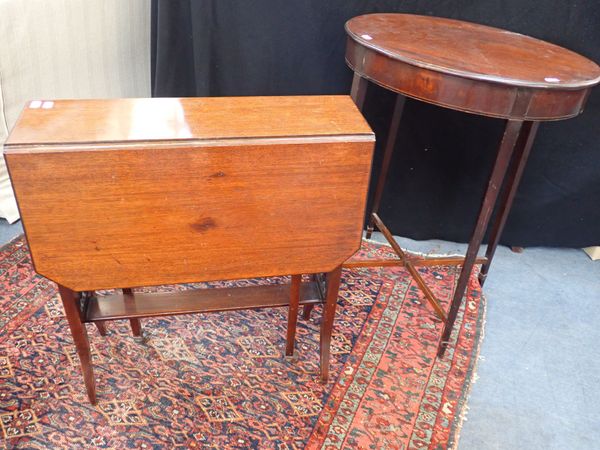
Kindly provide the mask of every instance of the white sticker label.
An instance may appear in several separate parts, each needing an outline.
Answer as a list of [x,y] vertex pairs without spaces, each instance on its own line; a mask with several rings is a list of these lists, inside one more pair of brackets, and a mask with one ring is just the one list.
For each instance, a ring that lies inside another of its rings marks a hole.
[[32,109],[36,109],[41,107],[42,103],[40,100],[33,100],[35,101],[31,101],[29,107]]
[[560,82],[560,79],[555,77],[546,77],[543,79],[547,82],[553,83],[557,83]]
[[361,35],[362,38],[366,40],[371,40],[373,39],[370,35],[366,34]]
[[44,101],[42,105],[42,108],[45,109],[51,109],[53,106],[53,101]]

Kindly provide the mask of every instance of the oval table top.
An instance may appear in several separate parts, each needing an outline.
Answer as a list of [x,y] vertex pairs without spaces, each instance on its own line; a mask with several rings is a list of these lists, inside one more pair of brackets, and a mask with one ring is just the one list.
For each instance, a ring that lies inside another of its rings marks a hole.
[[[544,120],[570,117],[581,112],[589,88],[600,83],[600,66],[581,55],[553,44],[520,34],[482,25],[452,19],[405,14],[370,14],[352,18],[345,24],[348,35],[347,63],[359,74],[395,91],[443,106],[486,115],[514,118],[530,118]],[[454,101],[445,88],[464,92]],[[468,97],[490,97],[476,102]],[[508,98],[501,102],[503,89]],[[528,101],[524,100],[525,94],[532,94]],[[482,100],[497,106],[481,104]],[[560,108],[556,103],[565,103]]]

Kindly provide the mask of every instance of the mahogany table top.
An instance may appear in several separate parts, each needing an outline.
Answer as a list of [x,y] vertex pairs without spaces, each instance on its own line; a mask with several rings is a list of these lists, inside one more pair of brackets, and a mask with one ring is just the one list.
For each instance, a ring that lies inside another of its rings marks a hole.
[[5,154],[36,271],[67,288],[79,291],[291,274],[329,272],[359,250],[375,136],[349,96],[309,96],[305,97],[264,97],[55,101],[47,107],[28,104],[5,145]]
[[82,143],[125,143],[163,141],[184,143],[194,141],[217,141],[225,139],[248,139],[361,135],[372,137],[372,132],[348,95],[327,96],[164,98],[102,99],[76,100],[32,101],[26,106],[6,142],[8,152],[19,151],[16,146],[77,144]]
[[[347,62],[358,74],[392,90],[439,105],[474,113],[511,118],[528,118],[544,120],[564,118],[578,114],[583,106],[588,89],[600,82],[600,67],[585,57],[556,45],[520,34],[486,26],[452,19],[405,14],[370,14],[353,18],[346,23],[348,38]],[[512,110],[517,96],[521,96],[517,110]],[[533,92],[536,98],[522,99]],[[456,92],[441,92],[445,89]]]
[[372,14],[357,17],[348,21],[346,28],[349,34],[364,45],[378,50],[392,57],[414,65],[464,77],[524,86],[552,88],[561,87],[582,88],[600,83],[600,67],[585,57],[556,45],[524,35],[487,26],[452,19],[404,14]]

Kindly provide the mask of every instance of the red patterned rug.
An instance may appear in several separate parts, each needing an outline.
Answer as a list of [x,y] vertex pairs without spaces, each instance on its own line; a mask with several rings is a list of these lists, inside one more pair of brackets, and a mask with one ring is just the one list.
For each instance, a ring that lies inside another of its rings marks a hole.
[[[344,271],[334,329],[330,383],[325,387],[318,382],[318,339],[320,308],[316,308],[310,321],[298,320],[296,360],[284,359],[287,309],[230,312],[142,320],[146,342],[134,340],[125,321],[108,323],[109,335],[103,339],[92,326],[88,329],[93,348],[99,403],[94,407],[88,403],[74,347],[54,284],[35,274],[22,237],[0,249],[0,281],[3,291],[0,300],[0,449],[191,449],[195,448],[320,449],[372,449],[453,448],[456,444],[482,332],[484,304],[477,281],[473,278],[449,348],[443,361],[435,358],[441,326],[404,269],[364,269]],[[456,268],[440,267],[419,269],[446,306],[457,275]],[[388,247],[367,243],[362,250],[364,256],[392,256]],[[282,283],[284,278],[249,280],[231,282],[237,284]],[[220,287],[230,284],[223,282],[160,288]]]

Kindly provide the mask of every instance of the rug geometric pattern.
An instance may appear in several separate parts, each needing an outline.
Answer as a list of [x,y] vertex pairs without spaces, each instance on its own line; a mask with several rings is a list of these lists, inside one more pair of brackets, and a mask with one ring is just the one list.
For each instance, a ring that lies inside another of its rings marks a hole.
[[[456,442],[476,359],[485,310],[478,283],[472,279],[444,360],[434,358],[442,326],[406,271],[398,268],[344,270],[335,321],[329,384],[319,383],[318,349],[321,308],[316,306],[309,321],[299,318],[294,358],[284,358],[287,308],[143,319],[144,341],[132,337],[127,321],[107,322],[108,336],[102,337],[88,324],[97,384],[98,406],[88,403],[74,347],[54,283],[34,273],[24,239],[20,238],[0,249],[0,449],[133,449],[254,448],[259,449],[452,448]],[[457,268],[438,267],[418,269],[446,308],[457,277]],[[287,282],[285,277],[170,286],[149,289],[173,290]],[[365,257],[393,255],[388,247],[366,242],[360,253]]]

